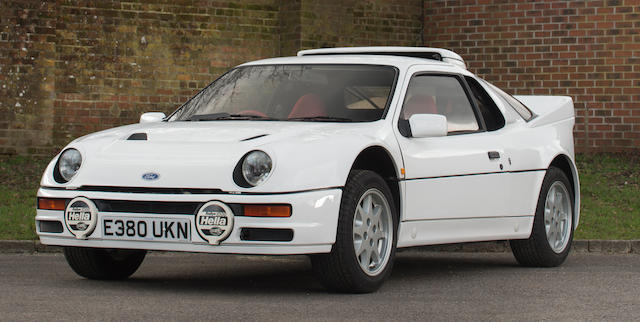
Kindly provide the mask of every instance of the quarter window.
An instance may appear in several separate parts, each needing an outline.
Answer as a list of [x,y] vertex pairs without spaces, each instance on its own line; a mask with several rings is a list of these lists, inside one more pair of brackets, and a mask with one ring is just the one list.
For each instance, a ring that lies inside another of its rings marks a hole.
[[477,132],[480,128],[472,106],[462,84],[458,78],[454,76],[440,75],[420,75],[413,78],[409,85],[400,117],[401,122],[400,127],[400,131],[406,133],[406,124],[409,118],[415,114],[437,114],[444,115],[447,119],[449,133],[462,132]]
[[518,100],[512,96],[503,91],[494,85],[484,80],[483,81],[487,84],[511,107],[526,121],[529,121],[534,118],[535,115],[531,112],[531,110]]

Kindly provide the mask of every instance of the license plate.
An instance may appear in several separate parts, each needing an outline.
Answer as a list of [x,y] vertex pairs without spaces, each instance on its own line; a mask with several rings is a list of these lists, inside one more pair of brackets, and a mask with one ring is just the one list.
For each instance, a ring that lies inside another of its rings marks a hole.
[[102,217],[103,239],[128,240],[162,241],[175,242],[191,242],[191,234],[190,230],[191,226],[189,219],[164,218],[120,217],[114,217],[107,216]]

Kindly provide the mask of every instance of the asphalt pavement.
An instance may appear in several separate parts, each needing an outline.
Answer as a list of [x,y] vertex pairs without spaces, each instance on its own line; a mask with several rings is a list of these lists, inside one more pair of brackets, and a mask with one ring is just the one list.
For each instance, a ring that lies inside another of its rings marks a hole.
[[398,320],[492,320],[640,320],[640,254],[609,254],[575,253],[559,268],[525,268],[518,266],[510,253],[459,253],[404,251],[399,254],[391,277],[377,293],[358,295],[328,293],[314,278],[307,258],[303,256],[279,257],[170,253],[151,253],[140,268],[129,280],[112,282],[86,280],[75,275],[67,265],[62,254],[0,254],[0,320],[278,320],[352,320],[375,321]]

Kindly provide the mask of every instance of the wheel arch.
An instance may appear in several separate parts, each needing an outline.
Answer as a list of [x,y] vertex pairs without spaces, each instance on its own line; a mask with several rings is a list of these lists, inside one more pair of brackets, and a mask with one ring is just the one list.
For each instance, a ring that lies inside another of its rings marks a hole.
[[565,154],[559,154],[553,159],[549,165],[549,167],[553,166],[558,168],[562,170],[568,178],[571,184],[571,188],[573,192],[574,198],[574,207],[573,211],[574,215],[574,229],[576,229],[578,225],[580,212],[580,190],[579,179],[578,175],[577,168],[573,159]]
[[402,198],[401,197],[400,186],[398,180],[398,175],[396,163],[388,150],[381,146],[376,145],[370,146],[361,151],[355,159],[351,167],[351,170],[357,169],[364,170],[369,170],[377,173],[384,179],[392,193],[396,210],[400,220]]

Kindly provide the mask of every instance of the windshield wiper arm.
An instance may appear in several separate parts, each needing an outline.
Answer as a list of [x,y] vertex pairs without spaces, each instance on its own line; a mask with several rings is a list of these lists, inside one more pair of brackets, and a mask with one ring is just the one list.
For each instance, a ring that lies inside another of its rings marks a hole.
[[199,114],[193,115],[189,117],[188,121],[201,121],[224,120],[248,120],[252,119],[269,120],[275,120],[269,117],[256,115],[242,114],[231,114],[224,112],[220,113],[204,114]]
[[229,117],[229,119],[251,119],[270,120],[277,120],[277,119],[267,116],[258,115],[252,114],[230,114]]
[[325,116],[312,116],[308,117],[299,117],[289,118],[286,120],[291,121],[321,121],[319,122],[325,121],[346,122],[353,122],[353,120],[348,118],[337,117]]
[[193,115],[188,118],[188,121],[200,121],[217,120],[221,118],[224,118],[229,117],[230,113],[212,113],[210,114],[197,114]]

